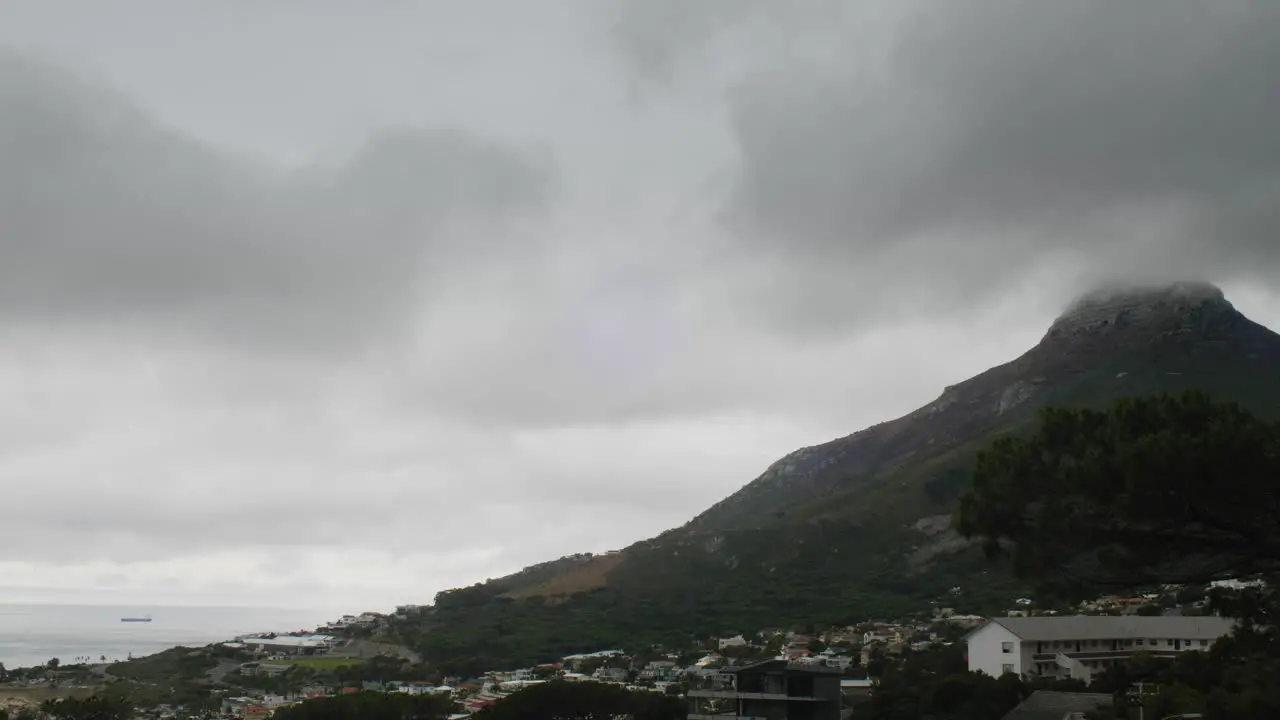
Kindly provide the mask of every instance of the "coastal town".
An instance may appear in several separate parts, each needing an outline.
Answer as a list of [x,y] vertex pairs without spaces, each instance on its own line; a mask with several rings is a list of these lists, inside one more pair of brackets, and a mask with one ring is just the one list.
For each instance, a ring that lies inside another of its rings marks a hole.
[[[1262,587],[1261,581],[1232,580],[1195,588],[1168,586],[1143,594],[1101,597],[1072,608],[1041,607],[1033,598],[1013,598],[1003,614],[982,616],[939,605],[931,613],[804,632],[796,629],[762,628],[672,648],[606,648],[554,658],[528,667],[491,669],[473,677],[439,674],[408,648],[381,639],[393,622],[428,609],[404,605],[392,612],[348,615],[310,631],[250,633],[202,648],[176,648],[156,656],[108,665],[65,665],[52,660],[44,667],[6,670],[0,697],[0,718],[43,718],[41,698],[76,696],[115,683],[161,686],[152,703],[138,703],[134,717],[151,719],[262,720],[307,701],[361,693],[403,694],[448,699],[454,719],[470,717],[520,692],[549,682],[596,683],[681,699],[690,718],[795,717],[787,708],[803,696],[812,718],[858,718],[858,706],[870,697],[886,670],[918,653],[961,652],[969,671],[996,677],[1010,675],[1037,682],[1075,681],[1083,688],[1098,674],[1129,661],[1138,654],[1165,659],[1207,650],[1232,631],[1235,621],[1207,613],[1208,595]],[[1076,692],[1067,701],[1099,702],[1098,693]]]

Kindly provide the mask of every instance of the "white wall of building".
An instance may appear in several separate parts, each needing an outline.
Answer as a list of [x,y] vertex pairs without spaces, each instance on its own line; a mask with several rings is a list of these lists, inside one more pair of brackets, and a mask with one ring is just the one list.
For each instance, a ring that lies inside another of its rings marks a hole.
[[969,670],[982,672],[993,677],[998,677],[1007,672],[1021,675],[1031,663],[1031,655],[1022,648],[1020,639],[1004,627],[996,623],[988,623],[969,636],[967,644],[968,664]]

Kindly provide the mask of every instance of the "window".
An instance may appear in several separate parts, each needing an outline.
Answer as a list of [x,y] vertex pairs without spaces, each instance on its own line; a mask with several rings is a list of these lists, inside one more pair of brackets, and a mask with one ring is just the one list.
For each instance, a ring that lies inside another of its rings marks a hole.
[[1170,639],[1169,639],[1167,640],[1166,641],[1166,645],[1170,647],[1174,646],[1174,640]]
[[1002,674],[1011,674],[1014,672],[1014,668],[1013,664],[1002,664]]
[[1199,643],[1200,647],[1204,647],[1208,645],[1208,641],[1206,640],[1200,640]]
[[1137,638],[1136,643],[1138,646],[1142,646],[1144,644],[1144,640],[1142,639],[1138,639]]
[[1013,643],[1008,641],[1001,643],[1002,653],[1007,654],[1012,653],[1013,647]]

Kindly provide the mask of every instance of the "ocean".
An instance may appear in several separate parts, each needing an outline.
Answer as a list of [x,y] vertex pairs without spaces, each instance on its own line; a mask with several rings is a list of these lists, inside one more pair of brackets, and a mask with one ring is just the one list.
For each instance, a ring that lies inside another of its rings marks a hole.
[[[87,605],[28,604],[0,604],[0,662],[9,668],[42,664],[55,657],[67,665],[87,658],[93,662],[122,660],[155,653],[177,645],[200,646],[255,632],[287,632],[314,628],[332,619],[317,611],[243,607],[154,607]],[[121,622],[121,617],[150,616],[153,622]]]

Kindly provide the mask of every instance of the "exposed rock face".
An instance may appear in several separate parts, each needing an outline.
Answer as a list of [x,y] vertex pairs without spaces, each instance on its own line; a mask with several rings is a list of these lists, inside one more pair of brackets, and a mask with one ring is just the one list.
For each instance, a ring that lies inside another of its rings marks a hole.
[[1018,381],[1005,388],[1001,393],[997,408],[997,412],[1002,414],[1013,409],[1032,396],[1035,391],[1034,385],[1026,381]]
[[1060,338],[1084,331],[1121,327],[1127,324],[1139,325],[1158,321],[1181,315],[1199,306],[1214,305],[1230,309],[1231,305],[1218,287],[1208,283],[1181,282],[1161,286],[1132,288],[1112,288],[1095,290],[1076,299],[1050,327],[1045,339]]

